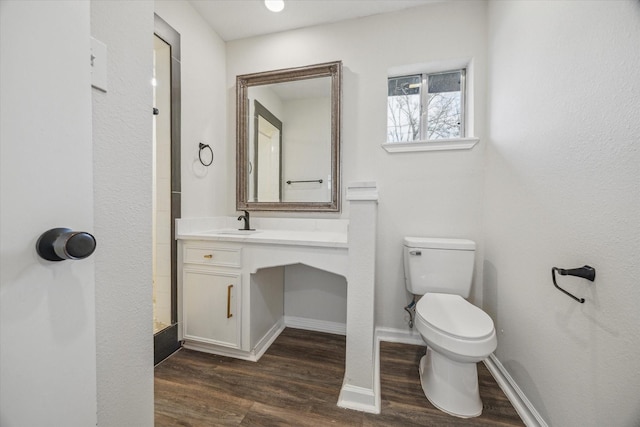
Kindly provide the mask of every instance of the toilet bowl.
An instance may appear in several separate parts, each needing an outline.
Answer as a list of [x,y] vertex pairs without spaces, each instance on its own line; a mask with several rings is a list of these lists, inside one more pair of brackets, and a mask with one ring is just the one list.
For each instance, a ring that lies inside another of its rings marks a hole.
[[495,350],[497,343],[495,330],[492,319],[479,308],[472,305],[458,295],[442,294],[425,294],[416,305],[416,327],[428,347],[426,354],[421,359],[419,369],[422,388],[428,400],[437,408],[452,415],[465,418],[479,416],[482,412],[482,404],[479,394],[476,363],[486,358]]
[[406,237],[404,241],[404,257],[405,283],[408,291],[415,295],[422,295],[416,306],[415,326],[427,346],[427,350],[419,365],[421,383],[425,396],[437,408],[452,415],[465,418],[479,416],[483,410],[479,392],[476,364],[487,357],[496,349],[497,341],[493,321],[486,313],[466,300],[470,293],[474,265],[475,243],[469,240],[434,238]]
[[485,312],[468,302],[459,295],[441,294],[426,294],[418,302],[416,309],[416,327],[425,342],[438,351],[459,362],[480,362],[495,350],[497,343],[493,321]]

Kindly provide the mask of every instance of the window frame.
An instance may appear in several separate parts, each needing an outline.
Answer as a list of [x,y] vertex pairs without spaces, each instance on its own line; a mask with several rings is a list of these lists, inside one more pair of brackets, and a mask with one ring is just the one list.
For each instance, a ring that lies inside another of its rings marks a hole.
[[[435,141],[445,139],[461,139],[466,137],[466,98],[465,94],[466,90],[466,68],[437,72],[421,74],[422,83],[422,87],[428,90],[421,91],[421,107],[420,130],[420,139],[415,142],[428,141]],[[427,136],[429,123],[428,104],[430,94],[428,81],[430,76],[454,73],[455,72],[460,72],[460,103],[461,107],[460,124],[460,136],[453,138],[435,138],[429,139]]]
[[[420,138],[414,141],[402,142],[392,142],[386,141],[381,146],[389,153],[400,152],[425,151],[456,150],[463,150],[472,148],[479,142],[479,138],[467,136],[468,132],[468,125],[470,117],[468,105],[467,105],[469,97],[467,93],[469,89],[468,78],[469,74],[468,63],[467,65],[446,67],[440,68],[437,71],[432,69],[412,72],[390,73],[387,77],[387,87],[391,78],[415,76],[421,76],[421,81],[422,85],[420,95],[421,99]],[[434,75],[452,73],[455,72],[461,72],[461,77],[460,100],[461,106],[460,137],[452,138],[426,139],[428,127],[428,116],[427,109],[429,92],[428,89],[428,77]],[[387,107],[389,100],[388,89],[387,91]],[[388,125],[387,129],[385,140],[388,136]],[[388,118],[388,109],[386,117]]]

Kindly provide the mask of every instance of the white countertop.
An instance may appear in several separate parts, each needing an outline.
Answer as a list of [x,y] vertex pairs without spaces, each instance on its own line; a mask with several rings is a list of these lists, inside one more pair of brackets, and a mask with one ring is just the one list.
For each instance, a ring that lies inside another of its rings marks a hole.
[[[207,229],[203,227],[183,226],[178,226],[176,232],[176,239],[183,240],[202,240],[232,242],[248,244],[270,244],[338,248],[348,248],[346,227],[338,226],[322,227],[317,225],[317,221],[313,222],[312,227],[301,227],[299,220],[294,229],[272,228],[258,228],[254,231],[247,234],[235,228],[223,227],[228,224],[218,223],[214,224],[224,226],[220,228]],[[201,222],[199,226],[205,226]],[[255,225],[259,227],[260,223]]]

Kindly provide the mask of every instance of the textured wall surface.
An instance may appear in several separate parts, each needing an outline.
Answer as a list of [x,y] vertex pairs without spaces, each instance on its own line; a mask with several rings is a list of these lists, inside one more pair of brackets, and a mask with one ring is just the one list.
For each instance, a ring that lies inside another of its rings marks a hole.
[[108,55],[107,69],[108,93],[93,90],[94,183],[95,231],[100,238],[95,256],[96,268],[96,300],[98,424],[102,426],[153,426],[153,340],[152,317],[152,238],[151,227],[152,205],[152,95],[153,1],[91,1],[91,34],[107,45]]
[[[494,2],[489,9],[490,92],[484,218],[485,232],[484,303],[499,328],[497,356],[550,426],[637,426],[640,421],[640,327],[640,289],[638,285],[640,242],[640,146],[640,81],[637,77],[640,66],[640,2],[634,1]],[[559,283],[587,301],[580,305],[552,287],[551,266],[570,268],[589,264],[597,269],[595,284],[577,278],[560,278]]]

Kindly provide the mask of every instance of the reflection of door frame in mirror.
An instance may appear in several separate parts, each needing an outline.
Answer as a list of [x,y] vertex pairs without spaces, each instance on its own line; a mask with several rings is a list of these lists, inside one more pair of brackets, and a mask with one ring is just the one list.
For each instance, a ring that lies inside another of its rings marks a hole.
[[278,200],[282,202],[282,122],[265,107],[256,100],[254,100],[254,144],[253,151],[254,155],[252,171],[254,176],[253,186],[255,199],[259,200],[260,189],[258,179],[258,175],[260,170],[259,141],[260,128],[259,123],[259,117],[263,118],[279,131],[278,140],[278,145],[279,161],[277,174],[278,188]]
[[180,348],[178,337],[178,303],[177,280],[177,241],[173,237],[175,233],[175,220],[181,216],[181,171],[180,167],[181,159],[181,79],[180,56],[180,34],[161,18],[154,14],[154,34],[168,44],[171,48],[170,58],[171,88],[171,173],[171,201],[171,247],[170,251],[171,261],[171,325],[164,329],[154,334],[154,364],[158,363]]
[[[236,81],[236,205],[237,210],[336,212],[340,212],[340,137],[342,61],[336,61],[327,63],[301,67],[241,75],[237,76]],[[249,133],[250,109],[248,91],[250,87],[317,78],[331,77],[331,158],[330,187],[331,199],[326,202],[257,202],[249,201],[248,173],[249,161]]]

